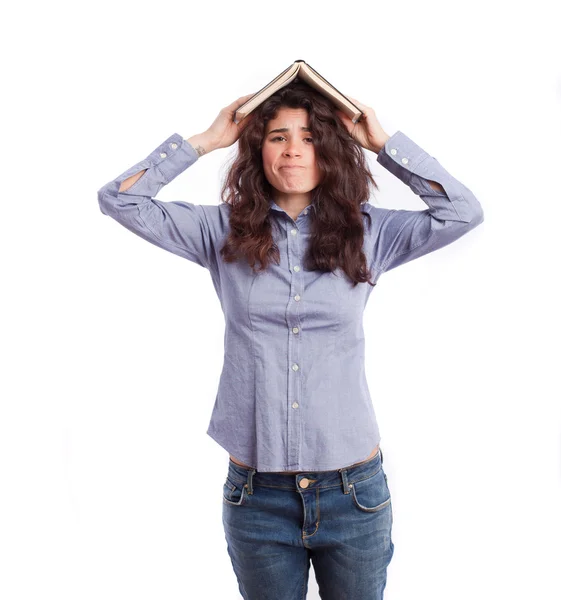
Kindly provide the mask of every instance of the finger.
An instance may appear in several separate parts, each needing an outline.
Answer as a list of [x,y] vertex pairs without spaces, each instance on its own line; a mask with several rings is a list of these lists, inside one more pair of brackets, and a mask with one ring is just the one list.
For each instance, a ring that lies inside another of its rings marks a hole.
[[222,109],[227,113],[233,113],[252,96],[255,94],[247,94],[249,95],[242,96],[235,100],[230,104]]
[[233,105],[238,104],[242,104],[248,99],[254,95],[253,92],[252,94],[248,94],[240,97],[235,101],[231,104]]
[[360,106],[361,104],[358,100],[350,96],[347,97],[352,100],[356,105],[357,103],[357,106]]
[[365,111],[369,110],[373,110],[371,108],[363,104],[354,98],[353,98],[350,96],[348,96],[358,107]]

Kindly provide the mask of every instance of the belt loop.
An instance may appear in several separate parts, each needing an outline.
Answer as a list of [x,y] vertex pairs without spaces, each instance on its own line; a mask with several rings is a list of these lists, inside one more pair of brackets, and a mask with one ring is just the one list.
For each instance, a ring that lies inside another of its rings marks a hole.
[[252,495],[253,493],[253,487],[252,483],[253,475],[254,475],[256,471],[257,470],[253,468],[248,471],[248,480],[246,485],[248,493],[248,494]]
[[339,470],[341,476],[343,487],[343,491],[345,494],[349,494],[350,490],[347,477],[347,468],[343,468]]

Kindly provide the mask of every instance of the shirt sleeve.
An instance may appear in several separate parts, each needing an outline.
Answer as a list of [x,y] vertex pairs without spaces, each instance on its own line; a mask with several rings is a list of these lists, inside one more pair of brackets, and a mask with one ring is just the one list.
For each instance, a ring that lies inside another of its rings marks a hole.
[[[199,205],[184,201],[161,201],[154,198],[160,189],[198,160],[199,156],[195,149],[178,133],[174,133],[150,153],[147,157],[128,169],[116,178],[98,190],[98,201],[102,213],[109,216],[137,235],[157,246],[206,268],[210,268],[214,263],[213,239],[207,218],[209,209],[218,209],[218,207]],[[122,181],[144,169],[148,169],[134,184],[125,191],[118,192]]]
[[[378,154],[377,162],[397,177],[404,183],[427,204],[428,208],[423,210],[413,210],[378,208],[371,210],[378,221],[376,239],[374,245],[373,267],[380,273],[386,272],[408,262],[445,246],[461,237],[484,221],[482,206],[472,192],[443,168],[436,158],[432,157],[399,130],[388,139]],[[445,192],[434,190],[428,181],[440,183]]]

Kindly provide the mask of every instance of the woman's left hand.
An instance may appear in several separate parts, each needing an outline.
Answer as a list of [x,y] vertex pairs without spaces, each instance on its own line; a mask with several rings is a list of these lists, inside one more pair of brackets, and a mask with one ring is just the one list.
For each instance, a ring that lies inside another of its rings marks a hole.
[[378,153],[390,136],[384,131],[377,118],[373,108],[366,106],[349,96],[347,96],[355,105],[362,110],[363,114],[356,124],[340,110],[335,111],[353,138],[364,148],[372,151]]

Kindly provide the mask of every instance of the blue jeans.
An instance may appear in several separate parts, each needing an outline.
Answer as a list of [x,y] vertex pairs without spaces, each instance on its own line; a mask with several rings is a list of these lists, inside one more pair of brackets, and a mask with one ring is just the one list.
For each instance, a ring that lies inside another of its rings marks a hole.
[[223,521],[228,551],[242,596],[246,600],[301,600],[306,598],[310,563],[311,559],[322,600],[382,600],[386,581],[386,571],[393,555],[394,547],[391,537],[393,518],[390,492],[382,465],[383,457],[380,449],[375,456],[357,465],[335,470],[293,474],[261,472],[243,467],[229,460],[228,473],[223,488]]

